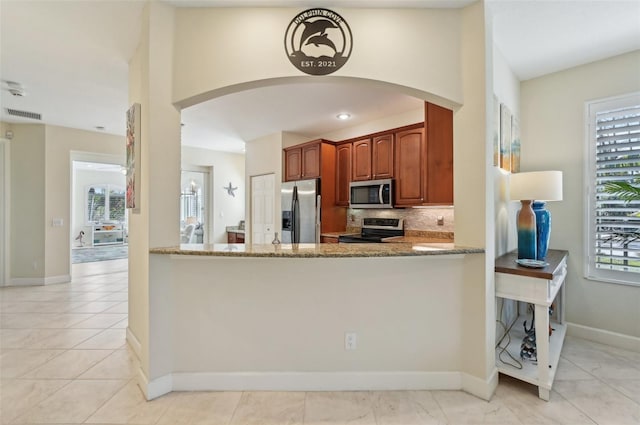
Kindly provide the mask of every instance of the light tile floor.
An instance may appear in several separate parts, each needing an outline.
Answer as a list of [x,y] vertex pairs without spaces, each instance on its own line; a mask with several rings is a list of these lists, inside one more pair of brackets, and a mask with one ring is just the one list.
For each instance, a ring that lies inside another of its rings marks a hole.
[[145,401],[134,379],[139,362],[124,340],[127,321],[127,284],[126,259],[73,265],[74,282],[40,287],[10,287],[0,289],[0,423],[5,424],[36,424],[59,423],[192,425],[207,424],[324,424],[418,425],[429,424],[640,424],[640,353],[618,349],[579,339],[567,338],[549,403],[538,399],[536,387],[502,376],[494,398],[489,403],[460,391],[318,392],[204,392],[172,393],[150,402]]

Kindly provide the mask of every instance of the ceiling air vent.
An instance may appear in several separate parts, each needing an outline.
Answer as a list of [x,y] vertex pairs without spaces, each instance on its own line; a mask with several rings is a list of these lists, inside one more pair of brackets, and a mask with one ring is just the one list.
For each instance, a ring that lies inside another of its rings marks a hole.
[[37,113],[18,110],[12,109],[7,108],[6,110],[9,116],[10,115],[25,118],[33,119],[38,120],[42,120],[41,114]]

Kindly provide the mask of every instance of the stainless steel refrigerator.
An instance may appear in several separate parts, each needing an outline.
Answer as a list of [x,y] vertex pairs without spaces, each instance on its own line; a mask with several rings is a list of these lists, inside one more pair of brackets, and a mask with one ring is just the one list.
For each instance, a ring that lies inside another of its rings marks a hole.
[[281,194],[282,224],[282,243],[320,243],[320,220],[321,215],[320,210],[321,203],[320,192],[320,179],[313,179],[282,183]]

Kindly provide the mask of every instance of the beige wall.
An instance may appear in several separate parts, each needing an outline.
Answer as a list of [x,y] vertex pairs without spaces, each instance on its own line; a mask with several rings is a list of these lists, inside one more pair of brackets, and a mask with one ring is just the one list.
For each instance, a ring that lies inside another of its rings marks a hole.
[[[245,192],[247,188],[245,181],[245,155],[184,146],[182,146],[182,167],[194,166],[212,167],[213,174],[210,178],[210,186],[212,183],[213,207],[212,212],[213,226],[210,240],[214,243],[226,243],[227,239],[225,226],[238,226],[240,220],[245,220]],[[238,188],[235,192],[235,197],[231,197],[223,188],[230,182]]]
[[10,142],[11,156],[11,197],[10,201],[11,233],[10,251],[11,255],[10,272],[11,279],[23,279],[34,278],[43,279],[45,275],[45,233],[46,229],[45,196],[45,171],[46,167],[45,158],[45,126],[38,124],[14,124],[10,126],[15,135]]
[[[283,45],[284,32],[291,20],[301,10],[284,8],[241,9],[225,8],[197,9],[181,8],[176,11],[176,46],[174,58],[174,75],[173,98],[183,107],[217,96],[270,81],[274,83],[284,77],[294,77],[302,81],[313,77],[304,76],[287,60]],[[460,83],[460,57],[459,53],[460,27],[459,11],[450,9],[391,10],[387,9],[336,9],[349,24],[354,38],[354,49],[349,61],[344,67],[325,79],[347,77],[392,83],[405,88],[407,93],[419,91],[457,103],[462,103],[463,93]],[[403,40],[419,40],[419,44]]]
[[552,215],[552,226],[550,247],[569,250],[569,255],[566,301],[567,305],[566,318],[572,323],[636,337],[640,337],[640,288],[584,279],[585,245],[584,228],[585,186],[584,170],[587,156],[586,151],[585,102],[640,90],[640,50],[631,53],[559,72],[523,82],[521,86],[522,134],[522,171],[545,170],[563,170],[563,201],[549,203],[548,208]]
[[[69,280],[70,274],[71,195],[72,155],[90,152],[95,155],[124,156],[124,142],[121,136],[47,125],[31,124],[7,124],[15,134],[11,142],[11,245],[10,249],[11,255],[10,275],[13,283],[42,284]],[[54,227],[52,223],[53,219],[62,219],[63,225]]]

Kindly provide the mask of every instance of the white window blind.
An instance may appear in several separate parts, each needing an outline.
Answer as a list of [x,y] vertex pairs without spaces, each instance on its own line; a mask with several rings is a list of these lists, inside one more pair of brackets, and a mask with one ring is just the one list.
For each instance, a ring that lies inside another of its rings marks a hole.
[[88,189],[86,199],[87,223],[116,222],[123,222],[126,220],[125,211],[125,192],[124,188],[105,184],[91,185]]
[[589,245],[587,277],[603,280],[623,283],[640,284],[640,199],[636,196],[625,197],[623,193],[610,193],[612,182],[623,182],[640,187],[640,96],[632,95],[603,102],[595,102],[589,105],[590,141],[592,154],[590,199],[589,214]]

